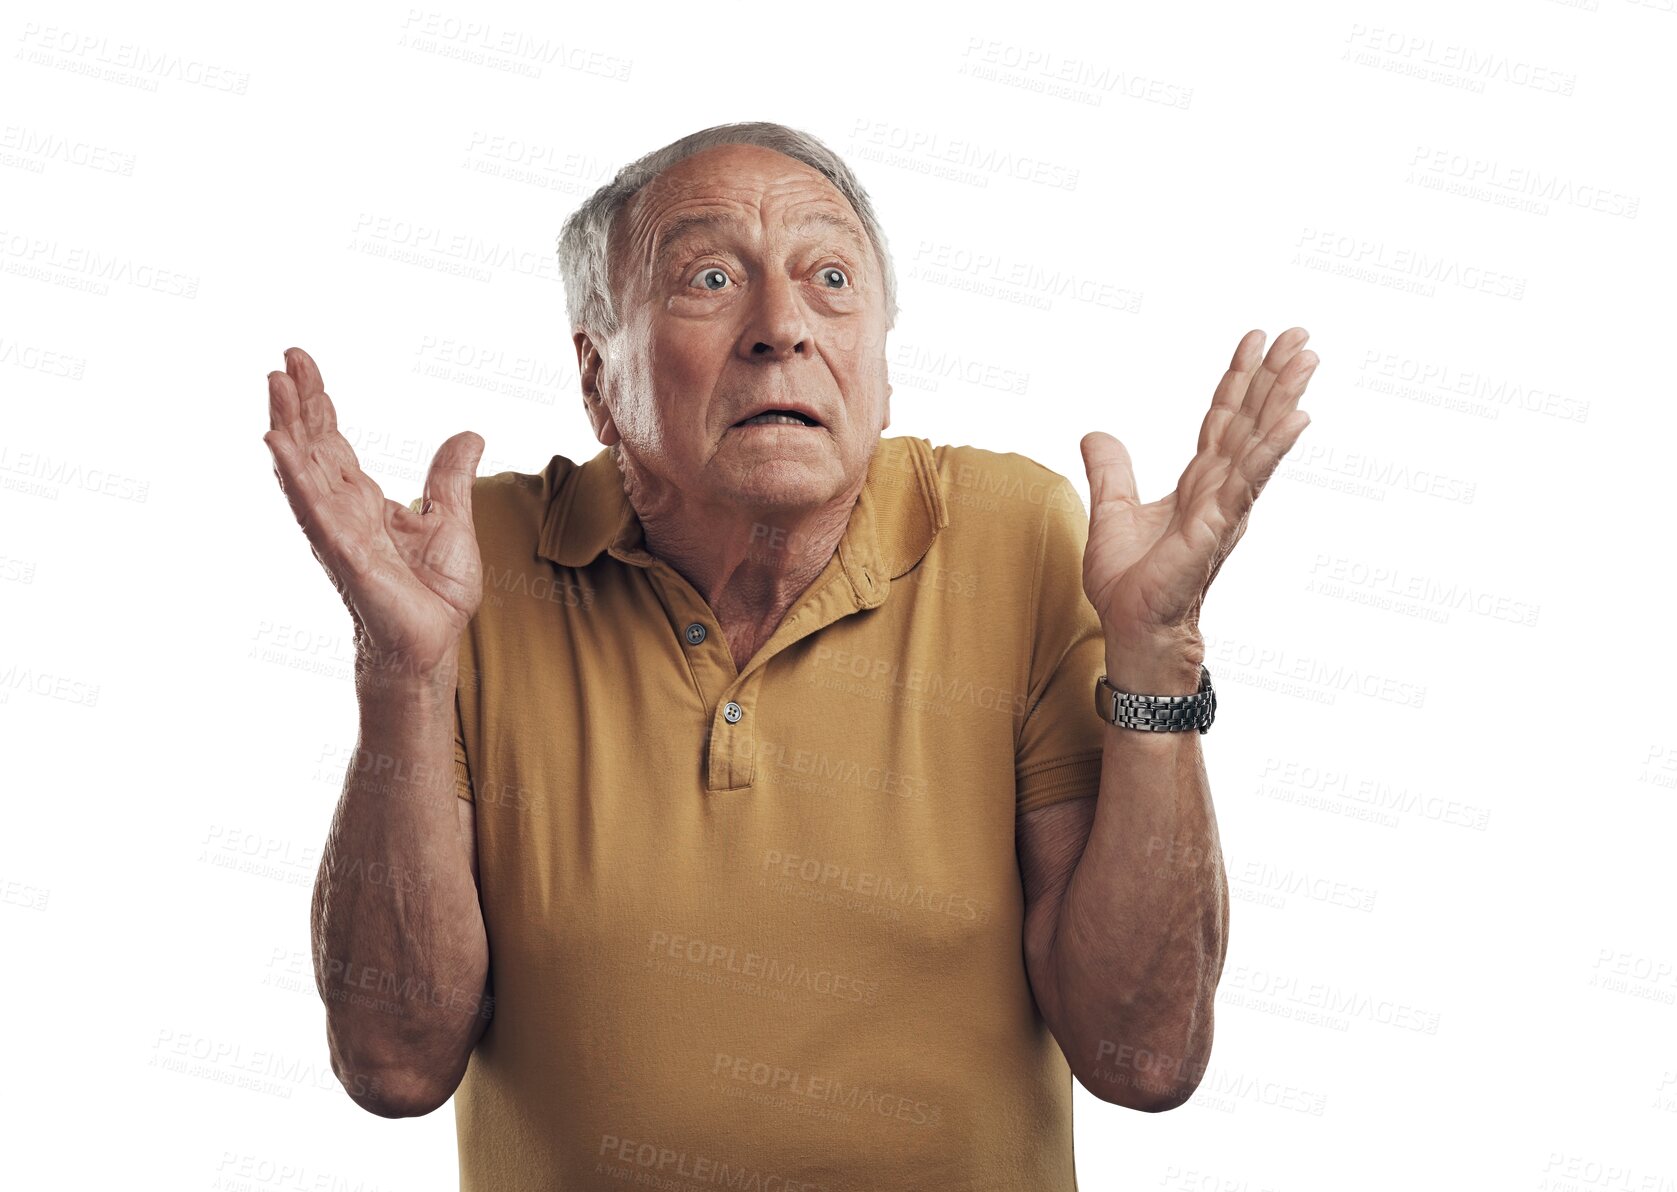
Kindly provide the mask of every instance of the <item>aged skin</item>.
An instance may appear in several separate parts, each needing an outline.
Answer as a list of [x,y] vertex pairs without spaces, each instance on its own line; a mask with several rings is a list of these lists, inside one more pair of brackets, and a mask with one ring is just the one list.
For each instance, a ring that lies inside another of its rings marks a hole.
[[[488,942],[478,897],[472,806],[454,793],[452,747],[458,642],[482,597],[481,563],[471,515],[471,483],[485,443],[469,430],[447,439],[433,459],[424,489],[433,509],[423,516],[386,497],[358,465],[314,361],[298,347],[285,352],[285,370],[268,374],[271,429],[265,435],[276,477],[315,555],[342,596],[354,622],[359,729],[356,753],[328,833],[311,905],[311,939],[317,987],[326,1006],[328,1043],[334,1072],[356,1105],[385,1117],[428,1113],[451,1096],[492,1013]],[[411,880],[368,880],[373,873],[404,875]]]
[[[854,210],[821,173],[761,146],[724,144],[682,160],[637,194],[614,231],[612,278],[622,325],[609,344],[582,330],[574,335],[587,410],[602,444],[619,445],[627,492],[645,528],[648,548],[682,574],[712,607],[741,668],[834,553],[866,475],[874,445],[889,423],[883,273]],[[820,425],[738,427],[737,421],[764,408],[789,406],[804,410]]]
[[[1198,732],[1148,733],[1111,726],[1106,730],[1099,795],[1040,809],[1021,818],[1018,836],[1027,909],[1025,940],[1028,970],[1038,1003],[1081,1083],[1103,1100],[1148,1112],[1174,1108],[1189,1099],[1204,1073],[1212,1045],[1214,995],[1226,954],[1229,914],[1223,861]],[[1260,330],[1243,336],[1202,423],[1198,447],[1173,492],[1155,502],[1140,504],[1128,453],[1119,439],[1093,431],[1080,441],[1091,490],[1090,531],[1084,562],[1084,588],[1105,629],[1107,677],[1122,691],[1183,695],[1195,691],[1204,648],[1197,621],[1208,585],[1242,535],[1256,497],[1310,419],[1296,406],[1318,362],[1301,327],[1278,336],[1266,357]]]
[[[710,604],[741,667],[833,556],[889,415],[883,270],[849,202],[814,168],[758,145],[721,145],[686,158],[639,191],[613,230],[611,280],[622,325],[609,337],[581,327],[574,334],[585,407],[600,443],[614,447],[649,548],[681,573]],[[386,499],[358,467],[312,359],[295,347],[268,380],[275,472],[307,537],[356,620],[362,756],[411,758],[409,777],[377,779],[352,767],[332,828],[313,903],[317,981],[326,1000],[334,1067],[359,1105],[390,1117],[428,1113],[452,1096],[492,1007],[486,938],[477,901],[472,809],[450,789],[454,669],[459,636],[481,600],[481,567],[471,521],[471,486],[484,441],[466,430],[440,446],[426,481],[426,513]],[[1108,728],[1098,796],[1046,806],[1019,818],[1017,840],[1025,900],[1024,957],[1038,1006],[1080,1082],[1101,1100],[1143,1111],[1171,1109],[1193,1094],[1211,1051],[1213,997],[1226,954],[1229,898],[1198,733],[1149,733]],[[1288,329],[1264,355],[1261,330],[1244,335],[1205,415],[1196,453],[1170,495],[1141,504],[1124,444],[1101,430],[1080,440],[1092,496],[1083,585],[1105,631],[1108,678],[1120,689],[1153,694],[1192,693],[1205,650],[1197,622],[1208,585],[1242,534],[1257,495],[1310,419],[1296,406],[1318,361],[1302,328]],[[473,995],[465,1005],[426,1000],[373,1011],[332,995],[345,965]],[[434,885],[424,899],[347,877],[355,857],[427,871]],[[800,410],[814,425],[739,425],[766,409]]]

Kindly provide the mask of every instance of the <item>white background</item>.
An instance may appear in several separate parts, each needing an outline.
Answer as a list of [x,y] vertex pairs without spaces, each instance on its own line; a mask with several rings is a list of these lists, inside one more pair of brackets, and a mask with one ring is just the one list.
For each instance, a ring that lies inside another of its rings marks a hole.
[[1191,455],[1212,388],[1244,331],[1306,326],[1322,363],[1302,404],[1314,419],[1260,502],[1202,617],[1221,708],[1205,748],[1236,904],[1211,1069],[1189,1105],[1161,1116],[1128,1112],[1076,1091],[1078,1176],[1086,1190],[1671,1189],[1677,1182],[1677,955],[1670,870],[1677,763],[1669,608],[1673,305],[1673,1],[1127,6],[1120,14],[963,5],[933,19],[907,4],[602,6],[90,5],[10,5],[0,29],[0,338],[1,709],[9,796],[0,851],[7,1040],[5,1184],[19,1188],[453,1188],[453,1112],[394,1122],[358,1110],[331,1077],[308,954],[308,897],[356,728],[348,617],[294,523],[270,467],[265,375],[294,343],[315,355],[365,469],[399,500],[417,496],[434,446],[464,427],[488,440],[480,474],[591,456],[552,246],[564,215],[628,159],[711,123],[769,118],[815,133],[854,165],[879,208],[901,278],[891,433],[1024,452],[1087,487],[1077,440],[1105,428],[1130,447],[1145,501],[1166,493]]

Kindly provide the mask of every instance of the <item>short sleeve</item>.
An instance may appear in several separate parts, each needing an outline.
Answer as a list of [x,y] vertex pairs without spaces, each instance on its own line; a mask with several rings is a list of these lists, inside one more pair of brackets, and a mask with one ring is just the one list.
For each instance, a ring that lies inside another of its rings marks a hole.
[[1021,814],[1063,800],[1098,795],[1104,742],[1103,727],[1094,705],[1095,682],[1105,671],[1105,638],[1097,615],[1082,587],[1082,569],[1089,517],[1075,488],[1062,476],[1058,487],[1049,490],[1034,571],[1027,703],[1016,750],[1016,811]]
[[[457,690],[455,703],[454,754],[454,775],[457,796],[470,802],[475,802],[465,749],[463,724],[460,711]],[[423,497],[419,497],[409,502],[407,508],[418,514]]]

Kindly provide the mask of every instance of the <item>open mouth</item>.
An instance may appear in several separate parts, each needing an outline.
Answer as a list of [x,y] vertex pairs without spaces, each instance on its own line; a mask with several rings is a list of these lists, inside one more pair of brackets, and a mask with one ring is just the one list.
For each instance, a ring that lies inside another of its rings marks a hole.
[[756,426],[798,426],[811,427],[821,425],[806,415],[792,410],[769,410],[735,424],[736,428]]

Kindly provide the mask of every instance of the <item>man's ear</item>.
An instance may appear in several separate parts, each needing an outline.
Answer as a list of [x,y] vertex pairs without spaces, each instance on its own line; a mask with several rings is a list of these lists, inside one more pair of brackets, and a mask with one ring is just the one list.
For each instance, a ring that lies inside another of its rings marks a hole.
[[604,356],[588,332],[579,329],[572,335],[577,354],[579,381],[585,408],[597,438],[604,446],[612,446],[620,437],[614,423],[609,405],[602,391]]

